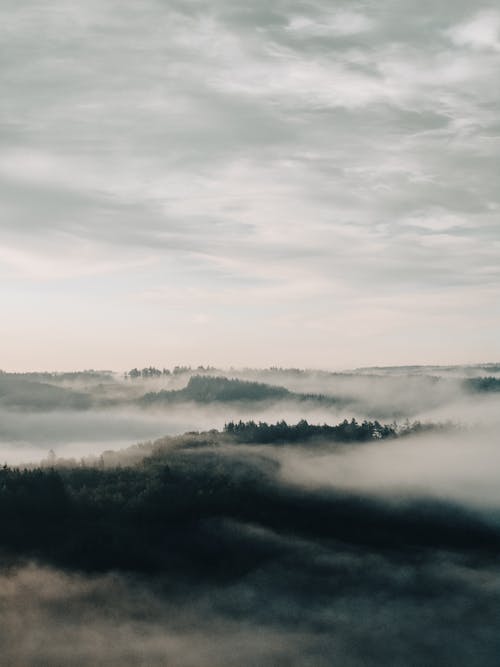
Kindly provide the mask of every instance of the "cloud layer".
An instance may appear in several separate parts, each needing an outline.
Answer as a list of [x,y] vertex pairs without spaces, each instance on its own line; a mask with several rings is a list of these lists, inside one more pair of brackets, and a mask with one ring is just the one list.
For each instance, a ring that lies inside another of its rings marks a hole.
[[[500,13],[485,4],[439,2],[417,8],[410,2],[321,3],[201,2],[85,2],[54,0],[46,4],[4,2],[0,11],[5,34],[0,143],[1,228],[0,270],[3,311],[2,335],[10,367],[127,366],[140,335],[144,362],[325,365],[334,367],[374,363],[479,361],[498,356],[499,237],[498,232],[498,68],[500,64]],[[27,328],[37,335],[27,346],[20,341]]]

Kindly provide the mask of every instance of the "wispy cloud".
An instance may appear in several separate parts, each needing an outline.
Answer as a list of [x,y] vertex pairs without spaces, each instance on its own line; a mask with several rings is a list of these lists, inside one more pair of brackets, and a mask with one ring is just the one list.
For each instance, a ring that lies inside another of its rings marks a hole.
[[467,46],[476,49],[492,49],[496,51],[500,51],[500,12],[493,10],[483,10],[478,12],[475,16],[450,28],[447,32],[448,35],[454,43],[460,46]]
[[[286,6],[218,2],[210,7],[202,3],[81,3],[53,1],[48,5],[3,3],[0,16],[5,29],[5,66],[2,71],[0,170],[2,246],[0,271],[17,285],[50,277],[60,297],[66,289],[55,284],[87,275],[101,276],[103,292],[127,300],[133,312],[137,294],[198,293],[231,295],[217,312],[221,337],[232,316],[230,302],[259,294],[289,322],[295,318],[296,294],[308,293],[304,319],[346,298],[359,307],[375,293],[425,295],[432,289],[500,288],[498,270],[498,120],[499,14],[490,7],[440,3],[429,13],[407,3],[291,3]],[[356,366],[356,350],[348,348],[349,328],[339,323],[326,353],[330,359],[342,340],[335,364],[347,354]],[[307,337],[288,351],[305,365],[320,361],[317,340]],[[179,337],[191,327],[199,306],[187,299],[185,320],[177,323]],[[254,314],[256,326],[264,328],[270,323],[268,308]],[[494,305],[492,301],[478,317],[478,326],[485,326]],[[452,357],[456,360],[468,343],[458,337]],[[429,310],[421,297],[418,312],[424,322]],[[244,364],[246,337],[242,335],[240,353]],[[415,360],[424,360],[415,339]],[[121,284],[114,279],[117,272],[127,275]],[[210,348],[197,350],[210,361]],[[368,350],[369,322],[363,347]],[[152,299],[150,316],[157,318]]]

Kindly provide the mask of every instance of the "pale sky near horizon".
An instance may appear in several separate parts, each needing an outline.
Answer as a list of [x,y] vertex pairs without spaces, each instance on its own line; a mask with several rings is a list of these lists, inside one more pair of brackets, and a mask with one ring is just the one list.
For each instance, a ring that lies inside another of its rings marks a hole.
[[46,2],[3,0],[0,6],[2,31],[0,61],[0,368],[7,370],[99,368],[184,364],[344,368],[365,365],[500,361],[500,8],[497,3],[393,0],[354,2],[143,0],[50,0]]

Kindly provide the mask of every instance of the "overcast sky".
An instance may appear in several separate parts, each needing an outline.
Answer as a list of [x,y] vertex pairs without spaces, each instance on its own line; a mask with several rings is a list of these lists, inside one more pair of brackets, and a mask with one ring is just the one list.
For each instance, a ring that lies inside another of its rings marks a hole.
[[276,365],[337,368],[376,364],[477,362],[500,360],[500,11],[497,5],[459,0],[346,2],[145,0],[49,0],[45,2],[5,0],[1,3],[0,130],[0,367],[7,369],[125,368],[146,364]]

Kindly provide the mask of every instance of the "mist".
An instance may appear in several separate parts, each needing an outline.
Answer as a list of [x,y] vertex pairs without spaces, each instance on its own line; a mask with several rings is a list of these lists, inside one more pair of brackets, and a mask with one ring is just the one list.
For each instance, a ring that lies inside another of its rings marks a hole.
[[[439,423],[449,422],[476,430],[486,428],[493,432],[500,423],[496,393],[471,393],[464,383],[468,376],[479,377],[484,368],[472,370],[458,367],[436,376],[436,368],[393,371],[335,373],[275,369],[259,370],[215,369],[191,370],[154,377],[131,378],[120,374],[91,372],[56,374],[0,375],[0,460],[11,465],[43,460],[52,449],[58,457],[77,459],[98,455],[109,449],[117,450],[167,435],[179,435],[185,432],[221,429],[228,421],[249,420],[273,423],[282,420],[293,424],[304,418],[311,423],[336,423],[345,419],[376,419],[403,424],[406,420]],[[289,392],[284,397],[259,399],[258,386],[255,400],[239,399],[228,401],[211,399],[207,401],[194,400],[188,392],[190,379],[200,376],[208,379],[224,377],[247,383],[259,383],[263,387],[280,387]],[[179,392],[186,394],[174,402],[154,401],[145,404],[143,397]],[[74,407],[76,395],[78,410]]]
[[500,449],[497,429],[489,426],[412,436],[400,440],[380,443],[363,447],[347,447],[339,451],[290,450],[280,455],[281,473],[284,479],[316,488],[342,489],[375,497],[379,496],[399,502],[417,497],[456,502],[468,507],[479,508],[496,522],[500,522]]
[[[120,449],[138,442],[186,432],[221,429],[227,421],[248,420],[274,422],[284,419],[291,424],[305,418],[311,423],[334,423],[353,417],[357,419],[371,418],[402,423],[407,419],[435,422],[451,422],[467,426],[495,428],[499,420],[496,394],[471,393],[464,385],[467,369],[449,370],[446,377],[431,375],[424,369],[412,369],[411,373],[389,371],[367,374],[363,372],[337,373],[273,369],[267,370],[202,370],[203,378],[222,377],[287,389],[289,394],[279,399],[217,401],[201,402],[191,399],[189,394],[174,403],[157,402],[143,403],[142,397],[159,392],[174,392],[188,388],[190,378],[199,376],[200,370],[181,372],[164,376],[131,379],[120,374],[102,373],[8,375],[0,375],[0,460],[12,464],[41,460],[51,448],[60,457],[78,458],[98,455],[108,449]],[[78,395],[78,410],[71,404]]]
[[[317,667],[338,664],[348,667],[438,664],[466,667],[472,664],[496,667],[499,652],[498,623],[499,570],[497,564],[481,564],[444,553],[406,562],[367,551],[352,551],[340,545],[330,548],[305,542],[290,542],[270,533],[263,538],[278,544],[282,556],[237,580],[214,588],[200,583],[187,589],[162,578],[144,578],[124,574],[84,575],[31,564],[18,565],[5,571],[0,581],[1,637],[3,659],[10,664],[36,665],[53,664],[129,666],[170,664],[180,667],[234,666],[235,655],[240,666],[287,665]],[[306,569],[299,566],[301,560],[308,564]]]
[[[233,666],[235,654],[243,667],[273,665],[369,667],[439,665],[495,667],[498,660],[500,604],[500,469],[498,392],[473,390],[460,368],[440,374],[414,368],[407,370],[328,372],[287,370],[201,370],[134,379],[122,374],[2,378],[0,402],[0,458],[11,466],[28,464],[28,469],[2,468],[0,509],[2,522],[0,596],[2,656],[9,664],[36,667],[47,664],[198,667]],[[337,430],[314,431],[314,424],[341,425]],[[267,425],[277,424],[277,436],[263,438]],[[295,425],[303,436],[287,440]],[[250,440],[237,424],[249,424]]]

